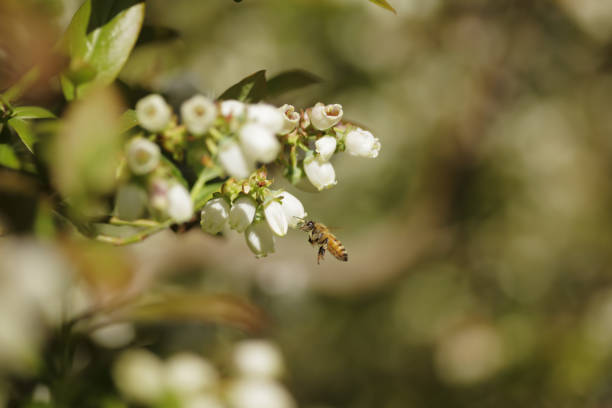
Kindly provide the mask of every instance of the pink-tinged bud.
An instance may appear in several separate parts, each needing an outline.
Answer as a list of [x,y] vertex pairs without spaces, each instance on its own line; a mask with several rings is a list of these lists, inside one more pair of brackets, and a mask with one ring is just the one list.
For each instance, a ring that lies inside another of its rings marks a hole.
[[378,156],[381,146],[379,139],[374,137],[371,132],[358,128],[350,131],[346,136],[345,141],[346,151],[353,156],[359,156],[369,158],[375,158]]
[[310,120],[313,126],[314,127],[319,130],[326,130],[332,127],[338,123],[342,119],[343,113],[342,106],[339,104],[333,104],[325,105],[319,102],[311,109]]
[[304,160],[304,170],[308,179],[319,191],[333,187],[337,183],[334,169],[331,163],[314,157],[310,157]]
[[336,150],[337,142],[335,137],[331,136],[325,136],[315,141],[315,148],[318,155],[320,159],[324,161],[328,161],[332,156]]
[[183,123],[191,134],[196,135],[203,135],[213,123],[217,116],[217,109],[212,100],[201,95],[196,95],[183,103],[181,107],[181,115]]
[[289,133],[295,129],[298,125],[300,118],[300,113],[296,112],[294,106],[286,104],[279,108],[279,110],[283,116],[283,126],[279,133],[284,135]]
[[161,95],[156,94],[152,94],[143,98],[138,101],[135,108],[138,121],[140,126],[152,132],[158,132],[164,130],[168,125],[172,115],[172,111],[169,105],[165,101]]

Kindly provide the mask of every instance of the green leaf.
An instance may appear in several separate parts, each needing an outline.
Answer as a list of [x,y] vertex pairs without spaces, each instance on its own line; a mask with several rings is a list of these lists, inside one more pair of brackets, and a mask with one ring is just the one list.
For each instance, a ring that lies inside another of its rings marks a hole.
[[393,12],[393,13],[397,14],[396,10],[386,1],[388,0],[368,0],[371,2],[383,8]]
[[37,140],[36,136],[33,132],[29,123],[20,118],[14,117],[8,120],[9,126],[13,128],[18,135],[21,140],[30,152],[34,153],[33,146]]
[[265,70],[260,70],[249,76],[227,89],[218,99],[222,100],[233,99],[249,103],[257,102],[263,99],[266,95],[266,87]]
[[119,129],[120,133],[124,133],[136,126],[138,123],[138,121],[135,110],[129,109],[121,115]]
[[161,161],[169,168],[172,175],[175,178],[185,187],[188,188],[188,184],[186,180],[184,178],[181,172],[175,165],[173,162],[163,155],[161,155]]
[[[133,0],[87,0],[76,13],[67,30],[64,40],[64,46],[72,59],[70,71],[64,75],[71,80],[76,89],[76,96],[80,97],[93,87],[110,84],[117,76],[124,65],[137,40],[143,21],[145,8],[144,3]],[[84,75],[79,75],[83,67],[87,67]],[[65,93],[69,85],[62,83]],[[93,71],[95,76],[90,78]]]
[[176,39],[180,37],[180,35],[178,31],[174,29],[166,27],[145,25],[143,26],[137,41],[136,45],[138,46],[147,44],[155,42],[159,42],[168,41]]
[[40,119],[57,118],[54,114],[46,109],[36,106],[20,106],[13,109],[14,116],[23,119]]
[[207,185],[200,189],[197,195],[194,200],[194,209],[197,210],[201,209],[213,196],[214,193],[220,191],[220,190],[224,182],[217,182],[219,183],[214,183]]
[[10,168],[18,170],[21,166],[19,159],[15,153],[13,147],[7,144],[0,144],[0,166],[4,166]]
[[295,70],[285,71],[275,76],[267,81],[267,92],[268,96],[276,96],[292,90],[298,89],[321,82],[321,78],[311,73],[304,70],[297,69]]

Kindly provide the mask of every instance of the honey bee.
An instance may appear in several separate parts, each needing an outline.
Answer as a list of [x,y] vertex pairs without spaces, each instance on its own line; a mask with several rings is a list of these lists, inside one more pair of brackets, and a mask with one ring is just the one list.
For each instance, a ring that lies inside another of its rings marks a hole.
[[300,230],[304,231],[309,233],[308,240],[310,244],[315,245],[315,244],[319,245],[317,260],[318,265],[323,258],[327,249],[336,258],[341,261],[348,261],[348,255],[346,250],[338,238],[328,230],[330,229],[321,223],[312,221],[302,221],[299,226]]

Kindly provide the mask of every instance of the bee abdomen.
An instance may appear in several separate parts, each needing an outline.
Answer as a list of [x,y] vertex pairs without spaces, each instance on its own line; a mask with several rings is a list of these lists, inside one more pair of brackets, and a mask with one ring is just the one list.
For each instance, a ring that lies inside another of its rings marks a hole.
[[328,248],[333,255],[339,260],[344,261],[346,262],[348,259],[348,255],[346,250],[342,244],[338,241],[334,240],[328,243]]

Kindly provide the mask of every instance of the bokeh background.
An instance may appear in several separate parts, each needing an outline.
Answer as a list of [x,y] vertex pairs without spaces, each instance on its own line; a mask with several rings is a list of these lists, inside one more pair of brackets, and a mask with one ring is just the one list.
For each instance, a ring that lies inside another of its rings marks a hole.
[[[213,97],[241,78],[263,68],[271,75],[297,67],[323,78],[322,83],[276,97],[268,102],[306,107],[318,102],[342,103],[346,117],[367,127],[382,141],[379,159],[367,161],[342,155],[334,162],[339,182],[334,189],[318,194],[301,191],[275,177],[276,184],[301,198],[310,216],[332,227],[349,252],[349,262],[342,264],[329,256],[320,267],[304,233],[294,232],[278,242],[276,254],[256,261],[240,235],[230,232],[220,239],[193,230],[179,236],[168,230],[121,252],[143,283],[137,288],[189,286],[213,293],[229,293],[247,298],[264,311],[268,325],[256,335],[274,340],[286,356],[286,385],[301,407],[588,407],[612,407],[612,39],[612,0],[391,0],[397,16],[364,0],[206,0],[151,0],[147,2],[147,22],[175,29],[177,38],[137,47],[119,79],[130,86],[162,92],[177,104],[197,91]],[[218,326],[141,324],[136,332],[161,354],[184,349],[200,350],[213,360],[222,361],[231,342],[254,334]],[[67,23],[79,1],[70,1],[48,8],[57,28]]]

